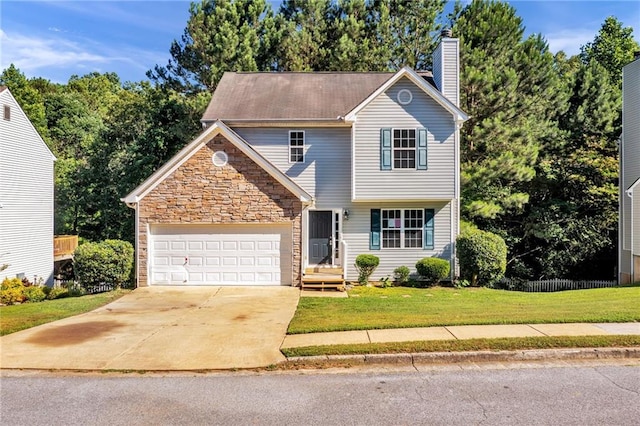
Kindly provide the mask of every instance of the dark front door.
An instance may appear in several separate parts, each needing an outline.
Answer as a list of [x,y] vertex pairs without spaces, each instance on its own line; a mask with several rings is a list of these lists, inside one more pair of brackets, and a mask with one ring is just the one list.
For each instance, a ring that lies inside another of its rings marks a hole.
[[310,224],[309,231],[309,265],[332,264],[332,219],[333,213],[330,211],[309,211]]

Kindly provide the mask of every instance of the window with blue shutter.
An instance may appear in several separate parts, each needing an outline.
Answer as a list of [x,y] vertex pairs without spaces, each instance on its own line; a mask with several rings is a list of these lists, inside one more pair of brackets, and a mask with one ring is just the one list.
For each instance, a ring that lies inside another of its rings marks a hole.
[[392,155],[391,132],[391,128],[383,128],[380,132],[380,170],[392,170]]
[[424,250],[432,250],[434,247],[434,209],[424,209]]
[[427,170],[427,129],[423,128],[418,129],[417,154],[418,159],[417,164],[417,170]]
[[372,209],[370,215],[371,219],[370,228],[370,250],[380,250],[381,242],[381,225],[380,221],[381,211],[380,209]]

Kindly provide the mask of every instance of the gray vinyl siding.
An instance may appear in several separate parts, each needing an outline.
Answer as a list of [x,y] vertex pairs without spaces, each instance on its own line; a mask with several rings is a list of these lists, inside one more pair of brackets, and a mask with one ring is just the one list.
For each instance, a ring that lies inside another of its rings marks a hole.
[[[389,200],[441,200],[455,198],[455,126],[451,114],[418,88],[407,78],[403,78],[359,112],[355,125],[355,186],[354,201]],[[404,169],[380,170],[380,128],[427,128],[427,170]],[[403,89],[409,89],[413,95],[413,101],[407,105],[400,105],[397,101],[397,92]]]
[[[19,274],[23,274],[32,281],[36,275],[50,285],[53,279],[53,168],[54,158],[8,90],[4,90],[0,95],[0,173],[0,264],[10,264],[9,268],[0,273],[0,281],[6,277],[14,277]],[[11,107],[10,122],[4,119],[4,104]]]
[[623,127],[621,153],[620,205],[620,216],[619,231],[621,240],[619,244],[620,256],[620,272],[628,274],[631,272],[631,253],[640,254],[640,186],[636,186],[633,199],[627,196],[626,191],[640,176],[640,60],[636,60],[623,68]]
[[[451,220],[451,202],[436,202],[403,203],[354,203],[351,208],[349,220],[343,222],[343,238],[347,245],[347,258],[345,267],[348,280],[356,282],[358,274],[354,266],[357,255],[362,254],[372,254],[380,258],[380,264],[370,279],[377,280],[388,275],[392,278],[394,269],[403,265],[408,267],[415,275],[415,262],[425,257],[438,257],[452,261]],[[391,209],[393,208],[406,209],[418,209],[431,208],[435,209],[434,226],[434,250],[416,249],[388,249],[369,250],[370,232],[370,209]]]
[[458,75],[459,65],[459,44],[458,39],[447,38],[442,40],[437,47],[433,54],[433,76],[437,86],[440,90],[454,105],[459,106],[459,79]]
[[[351,128],[235,128],[234,131],[247,141],[252,147],[309,193],[316,198],[316,209],[344,208],[351,200],[350,188],[351,170]],[[305,158],[303,163],[290,163],[288,140],[290,130],[301,130],[305,132]]]

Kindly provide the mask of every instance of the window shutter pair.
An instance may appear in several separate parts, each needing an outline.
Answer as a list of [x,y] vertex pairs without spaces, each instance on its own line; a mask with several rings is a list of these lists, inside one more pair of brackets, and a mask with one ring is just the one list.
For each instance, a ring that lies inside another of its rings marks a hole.
[[[371,209],[370,214],[370,250],[380,250],[381,246],[381,209]],[[424,209],[424,223],[423,227],[424,245],[424,250],[433,250],[434,246],[434,209]]]
[[[380,132],[380,170],[392,170],[392,128],[383,128]],[[416,143],[417,147],[417,160],[416,162],[418,170],[427,170],[427,131],[424,127],[417,130],[417,139]]]

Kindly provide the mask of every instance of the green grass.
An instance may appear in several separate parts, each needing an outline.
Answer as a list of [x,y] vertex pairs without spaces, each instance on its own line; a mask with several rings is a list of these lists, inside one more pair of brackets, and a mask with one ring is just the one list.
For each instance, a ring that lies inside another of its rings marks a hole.
[[0,307],[0,336],[64,318],[87,312],[109,303],[130,292],[130,290],[116,290],[114,291],[97,294],[78,297],[72,297],[35,303],[26,303],[18,305],[6,306]]
[[556,323],[583,322],[623,322],[640,321],[640,286],[634,286],[548,293],[529,293],[479,288],[456,289],[439,287],[426,289],[396,287],[384,289],[373,287],[356,287],[349,291],[349,298],[301,298],[296,312],[288,330],[289,334],[351,330],[435,326],[489,324]]
[[435,352],[456,352],[486,350],[490,351],[565,348],[631,347],[640,346],[640,336],[634,335],[629,336],[613,335],[605,336],[589,336],[533,337],[459,340],[443,341],[423,341],[392,343],[360,344],[303,347],[282,349],[282,353],[287,357],[300,356],[335,355],[376,354]]

